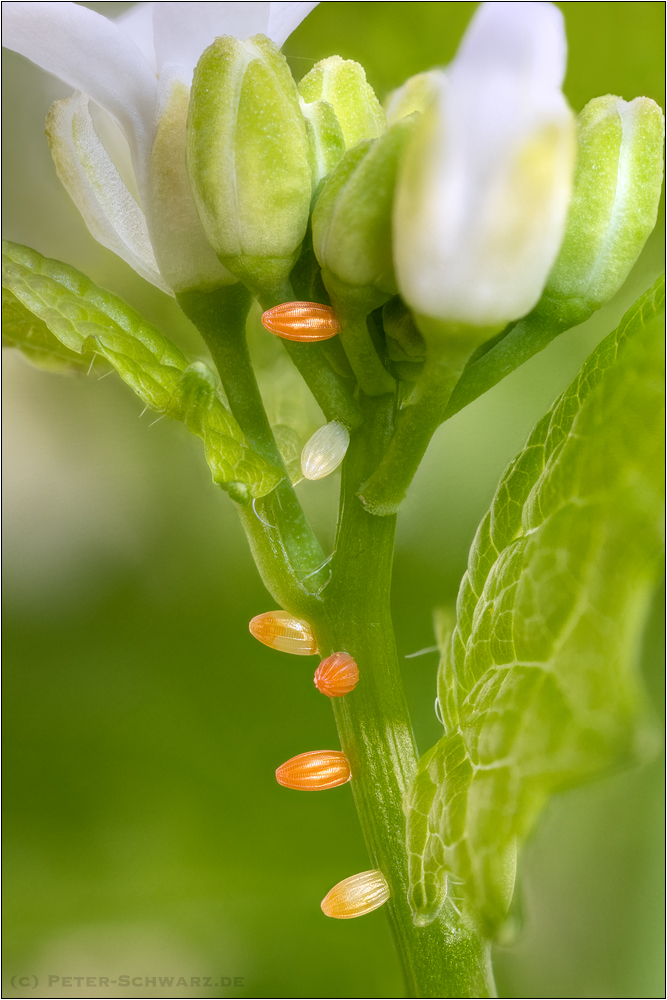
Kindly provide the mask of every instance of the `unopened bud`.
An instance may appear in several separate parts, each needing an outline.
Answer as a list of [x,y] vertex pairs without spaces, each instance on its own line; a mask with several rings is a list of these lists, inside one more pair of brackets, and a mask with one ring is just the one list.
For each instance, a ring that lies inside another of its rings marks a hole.
[[539,299],[562,242],[571,191],[575,153],[573,117],[560,89],[565,67],[565,42],[562,15],[552,4],[489,3],[479,7],[448,71],[437,75],[437,95],[418,122],[400,170],[394,214],[394,258],[400,294],[412,310],[433,354],[454,351],[461,356],[533,308]]
[[342,130],[346,148],[350,148],[362,140],[377,137],[386,129],[386,116],[373,90],[367,82],[364,69],[359,63],[333,56],[318,62],[299,84],[299,94],[306,103],[325,101],[332,107]]
[[313,244],[327,287],[331,279],[344,285],[361,288],[370,286],[380,293],[381,300],[395,294],[396,286],[392,256],[392,207],[398,166],[410,134],[415,124],[415,119],[409,118],[398,122],[378,139],[360,144],[348,152],[327,182],[316,204],[313,215]]
[[244,42],[229,36],[220,37],[204,52],[195,70],[188,121],[187,161],[190,178],[199,215],[208,238],[224,266],[264,298],[280,297],[304,236],[308,220],[312,186],[309,142],[296,88],[285,59],[272,41],[260,34]]
[[437,95],[438,72],[434,71],[429,71],[412,76],[400,87],[390,93],[385,100],[385,107],[388,123],[392,124],[396,121],[417,111],[424,113]]
[[663,176],[662,153],[665,120],[658,104],[642,96],[629,102],[611,94],[591,100],[577,118],[579,150],[572,197],[563,244],[545,288],[545,298],[562,302],[569,317],[577,323],[611,298],[624,282],[655,224]]

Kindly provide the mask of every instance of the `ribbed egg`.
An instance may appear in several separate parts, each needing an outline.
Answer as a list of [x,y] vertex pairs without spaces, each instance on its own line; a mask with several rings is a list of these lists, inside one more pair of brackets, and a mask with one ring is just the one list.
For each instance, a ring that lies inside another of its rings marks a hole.
[[340,465],[344,458],[349,445],[350,437],[348,429],[341,422],[333,421],[317,430],[303,448],[301,459],[301,467],[304,478],[311,480],[319,480],[329,475]]
[[253,636],[266,645],[278,650],[298,655],[311,655],[317,653],[317,644],[309,624],[305,620],[299,619],[282,610],[277,610],[258,615],[249,622],[249,630]]
[[347,652],[336,652],[321,662],[314,675],[314,682],[319,691],[329,697],[341,697],[351,692],[355,687],[359,678],[359,672],[356,662]]
[[261,321],[265,328],[276,335],[289,340],[308,343],[329,339],[340,332],[340,326],[331,307],[319,303],[297,301],[280,304],[262,313]]
[[334,886],[322,901],[321,907],[326,916],[341,919],[348,919],[360,916],[370,912],[384,904],[390,896],[389,886],[382,872],[378,870],[371,870],[354,875],[340,882]]
[[323,790],[335,787],[349,781],[351,776],[349,763],[345,755],[338,751],[321,750],[304,753],[292,758],[279,767],[276,771],[276,779],[283,786],[298,790]]

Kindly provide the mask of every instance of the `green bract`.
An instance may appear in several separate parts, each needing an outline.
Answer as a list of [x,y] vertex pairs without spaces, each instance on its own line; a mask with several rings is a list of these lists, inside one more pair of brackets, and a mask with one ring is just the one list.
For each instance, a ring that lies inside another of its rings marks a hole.
[[454,891],[463,900],[464,919],[480,924],[485,935],[492,936],[505,916],[512,896],[517,843],[527,836],[548,795],[634,759],[652,748],[652,730],[646,723],[643,692],[638,671],[638,648],[660,554],[662,390],[656,374],[663,358],[659,310],[664,307],[664,280],[642,297],[588,359],[577,378],[535,428],[526,446],[504,473],[489,512],[478,529],[458,598],[456,629],[443,654],[437,687],[446,734],[423,758],[407,801],[411,904],[417,925],[429,924],[445,904],[450,873],[465,883]]
[[310,144],[295,85],[285,60],[275,44],[261,34],[243,42],[229,36],[220,37],[204,52],[195,70],[187,126],[187,164],[196,205],[208,238],[224,266],[266,301],[280,300],[306,230],[311,200],[311,155]]
[[660,109],[651,99],[639,97],[628,103],[613,94],[591,100],[577,118],[579,150],[572,198],[564,240],[544,293],[545,299],[558,301],[562,310],[584,318],[611,298],[624,282],[655,224],[663,176],[662,152],[665,120]]
[[[45,343],[51,357],[54,353],[52,339],[64,346],[66,360],[72,355],[101,356],[114,368],[147,406],[154,410],[184,422],[190,431],[203,439],[207,461],[215,481],[240,502],[264,496],[273,490],[283,477],[283,473],[272,467],[251,449],[236,421],[221,400],[218,379],[207,366],[199,362],[191,364],[173,344],[117,297],[96,286],[77,270],[63,263],[45,258],[33,250],[5,241],[3,245],[3,286],[10,294],[14,317],[18,319],[16,299],[24,315],[25,325],[19,330],[12,326],[12,339],[30,356],[36,336],[41,348]],[[47,341],[44,327],[51,336]]]
[[306,103],[325,101],[332,107],[342,130],[346,148],[350,148],[362,140],[379,137],[386,127],[386,116],[373,90],[367,82],[365,72],[361,65],[351,60],[344,60],[339,56],[333,56],[318,62],[299,84],[299,94]]

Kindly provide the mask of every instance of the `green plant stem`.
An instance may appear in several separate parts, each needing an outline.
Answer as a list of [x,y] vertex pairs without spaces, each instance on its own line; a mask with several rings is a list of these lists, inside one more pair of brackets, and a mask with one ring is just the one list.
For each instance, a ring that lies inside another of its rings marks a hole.
[[[265,411],[250,359],[245,332],[245,324],[251,301],[250,294],[241,283],[209,292],[191,291],[177,295],[179,305],[201,333],[210,350],[220,376],[232,412],[253,448],[270,463],[284,472],[285,478],[262,504],[263,514],[256,511],[257,504],[242,518],[252,544],[256,548],[268,544],[267,553],[272,551],[281,566],[280,577],[286,586],[288,572],[290,576],[290,591],[302,592],[298,574],[306,575],[322,563],[324,555],[299,503],[286,471]],[[276,536],[269,544],[266,540],[266,525],[261,521],[262,516]],[[266,567],[275,560],[262,559],[261,564]]]
[[[284,339],[283,344],[293,363],[302,376],[328,421],[336,420],[342,423],[350,430],[360,426],[363,418],[353,392],[353,384],[333,369],[319,343],[302,344]],[[282,297],[276,297],[268,293],[260,297],[261,307],[266,310],[285,301],[294,300],[294,295],[290,288],[283,291]]]
[[401,679],[390,612],[390,591],[396,517],[376,517],[366,512],[355,492],[385,446],[392,432],[393,396],[365,401],[367,417],[363,430],[354,434],[344,465],[339,525],[331,578],[322,595],[323,605],[313,622],[322,653],[345,650],[355,658],[360,670],[360,680],[354,692],[332,702],[343,749],[351,763],[352,788],[372,867],[382,870],[392,891],[386,907],[393,935],[403,966],[410,997],[489,997],[495,995],[486,943],[466,926],[439,918],[427,927],[415,927],[408,901],[408,868],[403,797],[416,771],[418,756]]
[[359,487],[359,495],[364,505],[370,513],[380,516],[389,516],[396,513],[405,496],[434,432],[444,418],[448,401],[464,367],[467,356],[450,359],[435,358],[427,360],[410,402],[399,412],[396,430],[386,451],[379,464]]

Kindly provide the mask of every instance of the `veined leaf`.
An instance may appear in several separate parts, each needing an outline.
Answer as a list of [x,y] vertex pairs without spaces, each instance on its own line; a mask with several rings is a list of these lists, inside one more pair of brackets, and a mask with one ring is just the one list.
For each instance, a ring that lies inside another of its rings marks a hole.
[[661,551],[662,324],[656,316],[665,303],[663,280],[643,296],[589,358],[576,379],[534,429],[525,447],[505,471],[491,506],[476,535],[458,597],[456,627],[441,662],[437,688],[446,734],[422,759],[406,801],[408,846],[411,860],[410,898],[416,924],[426,925],[441,911],[454,876],[466,919],[476,922],[491,937],[505,916],[513,893],[517,845],[529,832],[548,795],[641,757],[653,740],[637,666],[643,625]]
[[35,366],[44,370],[66,374],[83,371],[89,366],[90,360],[83,356],[68,349],[52,334],[47,325],[27,309],[8,288],[2,288],[2,346],[17,349]]
[[[252,450],[236,421],[223,403],[217,376],[203,363],[189,364],[185,356],[166,338],[117,297],[96,286],[79,271],[63,263],[45,258],[32,249],[3,241],[3,283],[14,316],[21,319],[22,351],[31,336],[52,349],[57,345],[66,361],[96,354],[105,358],[149,408],[155,411],[183,421],[190,431],[203,439],[206,456],[214,481],[231,492],[239,502],[269,494],[283,477],[282,472],[272,467]],[[9,331],[15,338],[18,321],[14,321]],[[31,334],[28,328],[31,322],[36,332]]]

